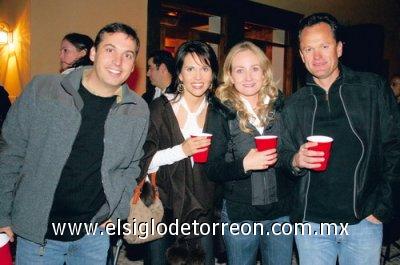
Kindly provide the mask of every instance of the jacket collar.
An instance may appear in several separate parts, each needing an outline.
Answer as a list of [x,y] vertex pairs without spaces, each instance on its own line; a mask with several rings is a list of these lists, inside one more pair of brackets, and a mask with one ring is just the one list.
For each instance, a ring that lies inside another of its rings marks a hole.
[[[61,84],[67,93],[71,94],[74,98],[75,103],[80,110],[83,105],[82,100],[77,92],[80,86],[82,78],[89,70],[93,68],[92,66],[88,66],[84,67],[80,67],[68,74],[61,80]],[[133,104],[137,104],[137,95],[130,90],[126,83],[125,83],[120,86],[120,88],[116,90],[117,102],[119,104],[127,104],[131,103]]]
[[[338,81],[342,84],[349,81],[350,77],[351,70],[339,62],[338,66],[339,70],[339,75],[336,80],[332,83],[331,87],[333,87]],[[309,91],[311,95],[312,94],[326,94],[326,91],[321,88],[314,80],[313,76],[308,72],[306,78],[306,86],[310,87]]]

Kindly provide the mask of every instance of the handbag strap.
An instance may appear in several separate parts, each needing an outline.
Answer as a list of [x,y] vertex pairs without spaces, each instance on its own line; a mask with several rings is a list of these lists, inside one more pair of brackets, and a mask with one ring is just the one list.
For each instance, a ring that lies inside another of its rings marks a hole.
[[[140,197],[142,190],[143,187],[146,180],[146,178],[145,178],[143,179],[142,179],[136,187],[135,187],[133,195],[133,203],[136,204],[140,198]],[[154,198],[159,198],[159,194],[157,185],[156,180],[157,179],[156,172],[152,173],[150,173],[150,178],[152,187],[154,190]]]

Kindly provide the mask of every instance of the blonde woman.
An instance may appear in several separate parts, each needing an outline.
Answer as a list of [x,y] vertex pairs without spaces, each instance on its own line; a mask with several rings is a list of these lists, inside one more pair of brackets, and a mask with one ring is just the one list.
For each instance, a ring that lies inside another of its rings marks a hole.
[[213,134],[209,160],[205,167],[207,176],[213,181],[220,182],[223,186],[223,204],[221,218],[223,223],[238,224],[239,231],[228,229],[234,226],[224,226],[224,240],[226,244],[229,265],[235,265],[256,264],[257,251],[260,250],[263,264],[274,265],[278,264],[291,265],[293,235],[273,235],[272,225],[278,223],[274,228],[274,232],[288,232],[287,230],[281,231],[281,224],[289,221],[288,217],[290,201],[291,185],[285,177],[280,176],[278,170],[274,167],[278,158],[276,149],[259,152],[255,149],[254,137],[261,135],[281,135],[281,128],[279,120],[282,103],[282,96],[273,83],[271,64],[262,50],[250,42],[243,42],[234,46],[227,55],[223,68],[222,78],[223,82],[217,90],[216,95],[229,110],[223,109],[212,112],[209,118],[208,131]]

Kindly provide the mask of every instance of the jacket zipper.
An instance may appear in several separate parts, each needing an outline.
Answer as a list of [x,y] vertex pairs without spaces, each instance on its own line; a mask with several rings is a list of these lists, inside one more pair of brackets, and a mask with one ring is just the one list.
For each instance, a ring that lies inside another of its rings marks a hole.
[[[110,109],[109,113],[107,115],[104,125],[104,129],[103,148],[103,157],[104,159],[105,149],[105,139],[107,126],[107,122],[112,114],[117,108],[120,104],[119,103],[115,103]],[[101,176],[101,181],[103,188],[104,193],[106,198],[106,202],[110,207],[110,205],[105,187],[103,178],[104,176],[103,166],[103,162],[102,160],[101,170],[100,168]],[[110,210],[109,216],[107,216],[107,219],[111,217],[110,212],[111,214],[112,210],[109,206]]]
[[[46,243],[47,245],[47,241],[45,238],[46,233],[45,232],[43,239],[43,243],[39,245],[41,245],[41,246],[39,250],[39,253],[41,256],[44,255],[45,247]],[[76,134],[74,140],[78,134],[80,126],[81,126],[82,121],[82,117],[79,110],[78,109],[78,114],[80,119],[78,128],[76,132]],[[47,220],[46,223],[48,223],[50,218],[51,211],[52,205],[50,206],[50,210],[47,216]],[[74,142],[73,142],[69,149],[69,153],[71,153],[73,145]],[[52,204],[54,203],[54,200],[56,189],[53,195]],[[66,161],[65,162],[63,168],[67,162],[69,156],[68,156]],[[56,188],[57,190],[58,183],[59,183],[58,181]],[[59,180],[59,182],[61,178],[61,174]],[[41,253],[43,254],[40,254]]]
[[326,91],[326,99],[328,106],[328,110],[330,114],[331,112],[331,110],[329,96],[329,91]]
[[346,117],[349,123],[351,129],[354,134],[360,142],[362,147],[362,152],[359,160],[355,169],[354,176],[353,195],[353,210],[356,218],[359,218],[356,208],[356,188],[357,174],[362,160],[364,155],[365,149],[364,145],[361,139],[357,133],[356,132],[349,117],[347,109],[342,96],[342,84],[339,89],[339,93],[341,101],[345,111]]
[[[308,196],[311,179],[310,172],[310,170],[307,175],[308,176],[308,180],[306,192],[305,197],[305,203],[303,215],[303,221],[304,223],[306,218],[306,214],[308,203]],[[312,95],[314,99],[315,103],[315,107],[313,112],[311,128],[311,134],[309,135],[313,135],[314,128],[315,118],[317,107],[317,100],[315,95]]]

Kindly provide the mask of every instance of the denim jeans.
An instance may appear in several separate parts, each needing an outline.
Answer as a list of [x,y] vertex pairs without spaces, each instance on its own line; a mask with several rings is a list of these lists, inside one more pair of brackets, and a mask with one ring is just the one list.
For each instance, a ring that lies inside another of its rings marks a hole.
[[16,264],[21,265],[63,265],[65,261],[67,265],[71,264],[78,265],[86,264],[84,265],[97,265],[106,264],[107,254],[109,246],[109,238],[104,229],[98,228],[94,235],[86,235],[79,240],[66,242],[51,240],[47,240],[44,246],[19,237],[17,239]]
[[310,223],[310,232],[307,228],[304,234],[300,234],[300,227],[295,237],[301,265],[316,265],[320,264],[327,265],[335,265],[338,257],[340,265],[378,265],[380,258],[382,239],[382,224],[374,224],[364,219],[359,224],[350,225],[344,230],[338,228],[336,235],[331,228],[331,235],[327,235],[327,229],[323,235],[320,232],[320,224],[316,223]]
[[[262,259],[262,264],[267,265],[290,265],[292,258],[293,236],[289,222],[289,218],[287,216],[272,220],[267,220],[255,222],[253,221],[244,221],[237,224],[239,227],[243,227],[243,233],[234,230],[223,224],[223,237],[226,245],[228,264],[231,265],[252,265],[256,264],[257,253],[259,249],[260,251]],[[222,223],[232,224],[229,219],[225,205],[224,206],[221,215],[221,219]],[[284,228],[282,231],[279,226],[274,226],[274,232],[285,232],[285,234],[278,235],[273,233],[272,228],[273,224],[281,224],[286,223]],[[261,227],[255,224],[256,231],[253,230],[253,225],[256,223],[262,224],[263,230],[263,234],[261,234]]]

